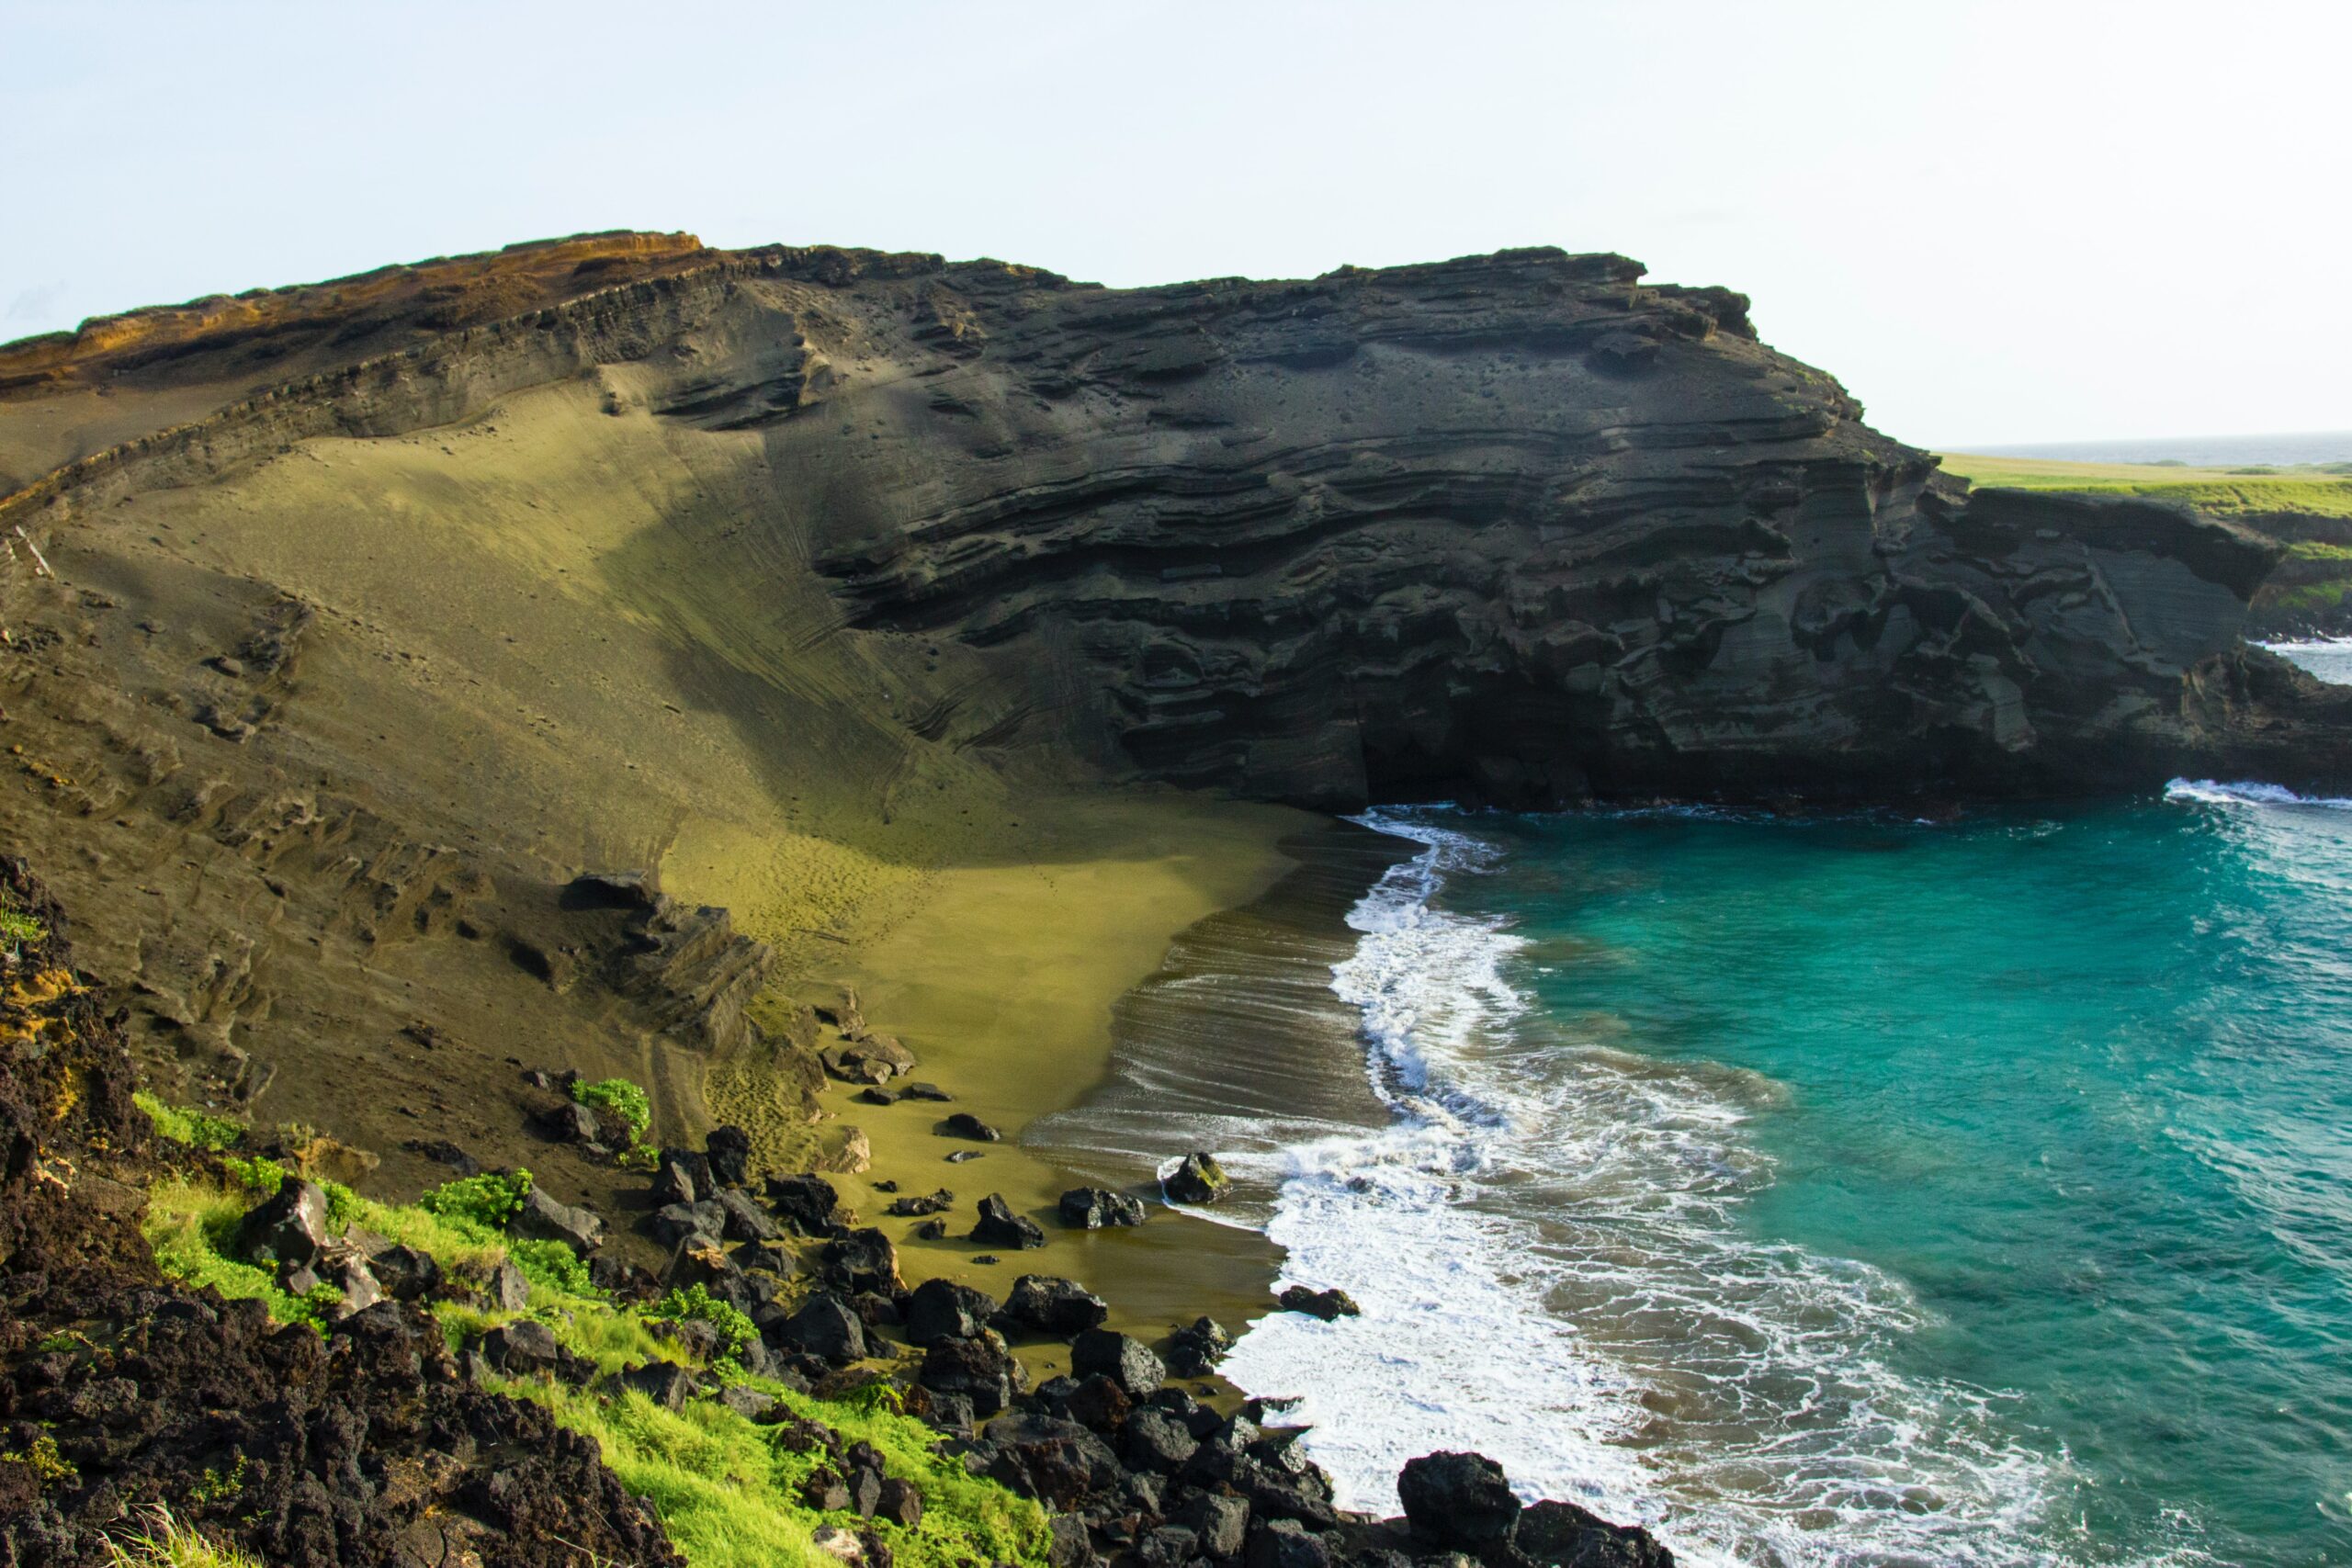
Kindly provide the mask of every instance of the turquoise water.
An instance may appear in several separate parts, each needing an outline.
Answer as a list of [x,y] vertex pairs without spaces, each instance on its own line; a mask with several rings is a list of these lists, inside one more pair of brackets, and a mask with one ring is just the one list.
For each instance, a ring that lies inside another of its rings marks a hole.
[[1675,817],[1480,822],[1476,835],[1509,852],[1494,874],[1460,883],[1460,908],[1505,917],[1532,944],[1510,968],[1542,1012],[1612,1014],[1641,1054],[1753,1069],[1787,1090],[1751,1127],[1772,1174],[1738,1210],[1749,1237],[1867,1263],[1908,1287],[1921,1320],[1883,1352],[1908,1378],[2007,1392],[1994,1418],[2060,1472],[2037,1526],[2064,1555],[2125,1562],[2186,1547],[2237,1565],[2352,1562],[2352,812],[2314,807],[2170,803],[1944,826],[1712,820]]
[[2352,1562],[2352,812],[2260,790],[2185,789],[2163,799],[1926,823],[1889,818],[1786,819],[1670,812],[1531,818],[1417,809],[1371,819],[1427,847],[1357,908],[1361,943],[1334,983],[1363,1012],[1373,1077],[1396,1121],[1291,1147],[1269,1227],[1296,1280],[1351,1289],[1366,1311],[1333,1325],[1278,1314],[1245,1337],[1227,1371],[1253,1393],[1290,1395],[1351,1505],[1385,1508],[1398,1461],[1442,1445],[1496,1456],[1526,1495],[1566,1495],[1657,1529],[1689,1562],[1751,1565],[2215,1563],[2266,1568]]

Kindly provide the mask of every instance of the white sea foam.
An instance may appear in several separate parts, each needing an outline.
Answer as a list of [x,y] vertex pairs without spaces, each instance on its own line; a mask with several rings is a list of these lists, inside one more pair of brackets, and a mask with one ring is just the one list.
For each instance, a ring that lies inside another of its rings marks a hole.
[[2344,810],[2352,809],[2352,798],[2302,795],[2276,784],[2253,781],[2226,782],[2177,778],[2166,784],[2165,799],[2211,805],[2295,807]]
[[1862,1265],[1748,1238],[1736,1210],[1772,1175],[1743,1125],[1781,1091],[1754,1073],[1653,1060],[1618,1049],[1605,1027],[1566,1026],[1532,1012],[1507,976],[1522,942],[1502,924],[1432,906],[1445,880],[1489,867],[1491,848],[1411,815],[1363,819],[1424,846],[1362,900],[1349,919],[1363,939],[1333,973],[1333,988],[1361,1010],[1373,1085],[1396,1113],[1387,1129],[1317,1139],[1283,1151],[1271,1235],[1287,1250],[1286,1280],[1348,1290],[1363,1314],[1328,1324],[1296,1314],[1272,1314],[1243,1337],[1223,1370],[1252,1393],[1294,1400],[1309,1453],[1333,1473],[1342,1506],[1393,1512],[1400,1463],[1436,1448],[1476,1449],[1501,1461],[1522,1495],[1579,1500],[1608,1517],[1650,1525],[1687,1563],[1781,1568],[1938,1563],[1997,1568],[2075,1561],[2081,1549],[2052,1505],[2066,1481],[2064,1455],[2038,1451],[2007,1430],[1997,1393],[1904,1377],[1885,1352],[1923,1316],[1900,1282]]

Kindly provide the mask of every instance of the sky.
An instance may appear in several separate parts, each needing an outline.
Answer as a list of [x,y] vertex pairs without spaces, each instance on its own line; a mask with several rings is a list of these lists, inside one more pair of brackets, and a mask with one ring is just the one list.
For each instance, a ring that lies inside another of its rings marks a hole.
[[1889,434],[1928,446],[2352,428],[2351,6],[2328,4],[1666,1],[1002,4],[852,3],[341,5],[0,0],[0,340],[70,327],[86,316],[588,230],[687,229],[716,246],[826,243],[1011,259],[1116,286],[1223,276],[1294,276],[1541,243],[1639,257],[1656,280],[1741,288],[1767,343],[1838,375]]

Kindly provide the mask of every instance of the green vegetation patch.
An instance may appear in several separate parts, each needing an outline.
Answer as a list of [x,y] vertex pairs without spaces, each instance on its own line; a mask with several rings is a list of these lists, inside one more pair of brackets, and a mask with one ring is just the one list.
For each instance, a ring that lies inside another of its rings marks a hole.
[[49,931],[46,926],[23,909],[13,894],[5,889],[0,889],[0,942],[13,949],[38,944],[47,939]]
[[648,1092],[629,1080],[615,1077],[592,1083],[581,1082],[573,1084],[571,1093],[578,1103],[621,1117],[628,1128],[631,1145],[640,1144],[650,1123],[651,1111]]
[[147,1115],[160,1135],[177,1144],[219,1153],[235,1147],[247,1133],[243,1123],[187,1108],[172,1107],[143,1089],[134,1094],[134,1103]]
[[[925,1507],[915,1529],[808,1508],[801,1489],[824,1455],[790,1447],[784,1428],[754,1423],[713,1400],[695,1400],[673,1413],[637,1393],[532,1379],[492,1380],[496,1390],[542,1404],[563,1425],[594,1438],[622,1485],[649,1505],[693,1568],[839,1568],[838,1561],[814,1548],[813,1532],[830,1523],[877,1530],[904,1568],[967,1568],[981,1563],[1043,1564],[1049,1539],[1043,1509],[996,1483],[968,1475],[931,1428],[900,1412],[895,1388],[876,1383],[845,1399],[821,1400],[741,1373],[733,1359],[754,1329],[741,1312],[695,1286],[642,1311],[617,1304],[588,1285],[585,1269],[560,1243],[524,1241],[500,1234],[530,1189],[527,1172],[455,1179],[409,1205],[386,1205],[346,1192],[351,1222],[372,1234],[432,1254],[449,1273],[477,1273],[512,1257],[532,1285],[524,1314],[453,1302],[436,1303],[433,1312],[453,1348],[525,1314],[547,1324],[565,1348],[609,1373],[653,1360],[688,1359],[651,1327],[662,1320],[712,1322],[722,1338],[707,1370],[718,1382],[747,1384],[776,1398],[794,1414],[874,1445],[891,1473],[917,1483]],[[171,1180],[153,1190],[145,1229],[160,1267],[170,1277],[230,1296],[262,1300],[279,1321],[319,1325],[332,1301],[295,1298],[277,1287],[271,1271],[238,1261],[231,1252],[241,1220],[274,1168],[267,1160],[233,1160],[228,1185]],[[141,1568],[251,1568],[229,1558],[186,1555],[217,1548],[185,1529],[117,1561]],[[208,1490],[243,1484],[234,1471],[204,1479]]]
[[1944,470],[1977,485],[2024,490],[2122,495],[2181,502],[2215,516],[2240,517],[2267,513],[2296,513],[2332,517],[2352,517],[2352,479],[2340,473],[2341,465],[2274,470],[2188,468],[2169,464],[2078,464],[1963,454],[1941,454]]

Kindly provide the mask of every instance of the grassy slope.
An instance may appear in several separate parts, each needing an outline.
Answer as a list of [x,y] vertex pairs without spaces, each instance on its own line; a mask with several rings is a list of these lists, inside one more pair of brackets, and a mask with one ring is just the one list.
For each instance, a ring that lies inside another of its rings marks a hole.
[[[712,1400],[696,1400],[672,1413],[637,1393],[606,1394],[536,1379],[500,1379],[492,1387],[547,1406],[560,1423],[597,1439],[606,1463],[631,1493],[647,1499],[693,1568],[834,1568],[835,1561],[812,1546],[812,1532],[825,1524],[863,1525],[854,1515],[818,1513],[798,1502],[799,1489],[821,1457],[780,1444],[776,1427],[756,1425]],[[446,1269],[485,1269],[512,1256],[532,1283],[526,1312],[510,1314],[441,1303],[435,1311],[454,1346],[525,1314],[546,1322],[562,1343],[608,1373],[649,1360],[686,1359],[675,1345],[653,1335],[642,1313],[617,1305],[585,1283],[576,1264],[531,1244],[514,1244],[469,1217],[464,1204],[386,1205],[338,1192],[357,1228],[434,1255]],[[926,1501],[922,1521],[912,1530],[879,1524],[896,1561],[926,1568],[962,1568],[976,1562],[1039,1563],[1046,1545],[1044,1517],[1035,1505],[965,1472],[959,1462],[936,1451],[936,1433],[876,1397],[822,1401],[721,1368],[718,1376],[775,1395],[797,1413],[876,1446],[894,1473],[917,1482]],[[317,1322],[317,1308],[276,1288],[268,1271],[237,1260],[227,1249],[239,1220],[277,1174],[266,1162],[241,1163],[232,1156],[230,1182],[176,1179],[153,1190],[145,1229],[160,1266],[169,1277],[234,1298],[261,1298],[284,1323]],[[186,1142],[220,1143],[183,1114],[151,1105],[159,1131]]]
[[2254,476],[2223,469],[2145,465],[2071,463],[2042,459],[1940,453],[1944,470],[1980,486],[2138,495],[2180,501],[2214,515],[2232,516],[2269,513],[2303,513],[2323,516],[2352,518],[2352,476],[2335,476],[2313,470],[2290,470]]

